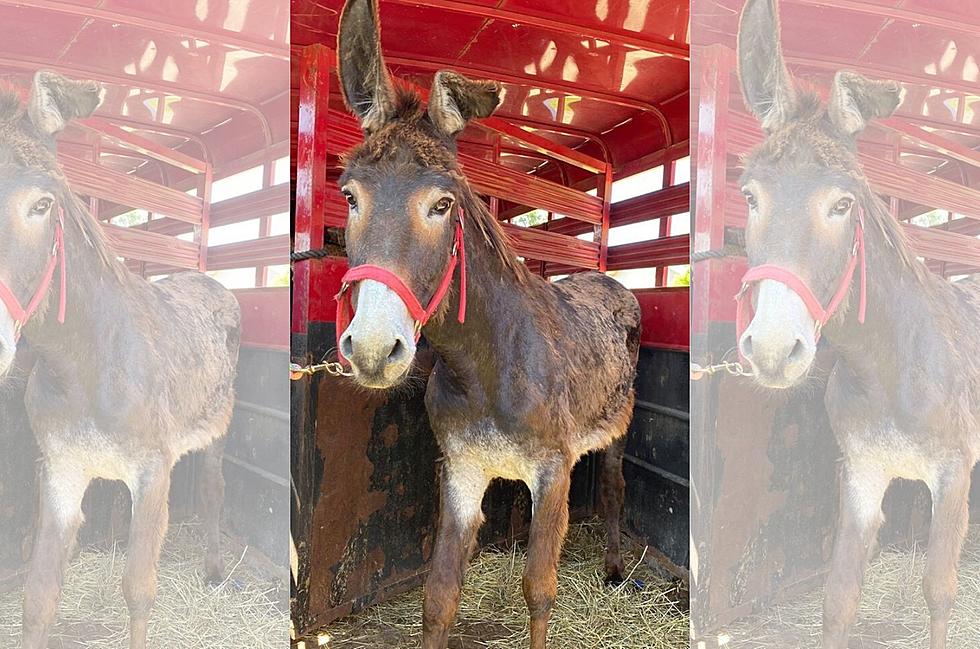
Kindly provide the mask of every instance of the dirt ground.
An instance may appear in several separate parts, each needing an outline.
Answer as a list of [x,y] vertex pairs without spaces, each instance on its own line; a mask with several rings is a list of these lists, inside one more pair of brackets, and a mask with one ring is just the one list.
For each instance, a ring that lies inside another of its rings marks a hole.
[[[226,536],[223,544],[228,576],[222,584],[214,587],[206,582],[203,572],[203,539],[193,525],[172,525],[160,562],[157,601],[150,619],[149,646],[158,649],[281,649],[288,646],[288,573],[286,567],[276,568],[257,552]],[[68,569],[57,623],[48,646],[53,649],[126,649],[128,645],[128,614],[122,592],[122,573],[125,563],[125,548],[118,546],[104,548],[87,548],[78,553]],[[0,649],[19,649],[23,589],[20,583],[0,594]]]

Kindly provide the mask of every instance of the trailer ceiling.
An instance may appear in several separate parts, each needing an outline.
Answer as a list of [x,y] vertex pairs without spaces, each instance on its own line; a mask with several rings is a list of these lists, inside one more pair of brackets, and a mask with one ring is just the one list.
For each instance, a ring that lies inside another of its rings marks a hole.
[[[393,74],[428,89],[436,69],[451,68],[473,77],[495,79],[503,83],[505,95],[497,115],[565,146],[573,147],[602,160],[607,152],[616,168],[688,139],[689,90],[688,0],[645,0],[626,3],[595,0],[576,2],[557,0],[381,0],[382,47]],[[318,42],[334,49],[342,0],[293,0],[293,50]],[[504,150],[501,163],[524,172],[534,170],[545,162],[537,153]],[[477,152],[491,144],[486,133],[470,127],[464,136],[462,148]],[[293,66],[292,86],[294,118],[298,97],[297,66]],[[340,94],[331,94],[331,108],[344,109]],[[336,93],[339,85],[331,82],[331,89]]]
[[[106,89],[105,101],[95,114],[162,145],[212,162],[217,170],[235,160],[258,154],[289,138],[285,120],[288,98],[281,83],[288,71],[289,6],[284,2],[241,2],[213,1],[149,3],[138,0],[18,0],[0,5],[0,75],[20,85],[27,85],[36,69],[49,68],[74,78],[100,80]],[[123,172],[136,172],[160,182],[159,171],[140,157],[105,151],[101,162]],[[84,136],[73,131],[68,138],[83,144]],[[279,155],[287,154],[284,144]]]

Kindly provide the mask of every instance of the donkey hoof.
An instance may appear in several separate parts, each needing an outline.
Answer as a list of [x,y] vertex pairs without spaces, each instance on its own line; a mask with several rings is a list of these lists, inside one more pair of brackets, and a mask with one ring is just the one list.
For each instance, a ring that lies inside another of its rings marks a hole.
[[617,572],[612,574],[607,574],[604,580],[605,585],[609,587],[616,587],[620,585],[624,582],[624,578],[621,573]]
[[223,564],[210,564],[206,566],[206,578],[209,585],[215,586],[221,584],[225,579],[225,573]]

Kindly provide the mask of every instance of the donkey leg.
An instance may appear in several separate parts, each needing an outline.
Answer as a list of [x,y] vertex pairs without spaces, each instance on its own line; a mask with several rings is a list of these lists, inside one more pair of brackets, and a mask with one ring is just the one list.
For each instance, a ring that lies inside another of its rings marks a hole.
[[947,630],[957,589],[957,565],[968,526],[971,467],[964,465],[956,468],[939,485],[930,485],[933,501],[933,515],[923,583],[924,594],[930,611],[930,649],[946,649]]
[[23,649],[45,649],[48,645],[48,637],[57,614],[65,570],[74,546],[78,529],[83,519],[81,504],[90,479],[77,470],[59,468],[55,470],[47,464],[42,485],[38,531],[24,588],[23,623]]
[[599,480],[599,496],[601,513],[604,519],[607,538],[607,544],[605,557],[606,584],[617,585],[622,582],[625,568],[621,553],[620,538],[620,517],[623,505],[625,492],[625,482],[622,469],[626,440],[625,435],[615,441],[602,453]]
[[537,486],[533,489],[534,505],[530,534],[527,561],[523,577],[523,591],[530,615],[530,649],[546,649],[548,625],[557,590],[557,572],[561,549],[568,527],[569,512],[568,501],[570,484],[571,462],[563,461],[558,465],[537,475]]
[[442,472],[439,527],[430,564],[431,568],[424,587],[422,649],[446,649],[448,642],[449,632],[457,611],[466,568],[475,543],[477,531],[483,520],[482,499],[489,482],[482,468],[468,465],[464,462],[447,458]]
[[226,437],[222,436],[214,441],[203,453],[203,471],[201,479],[201,511],[205,532],[206,551],[205,568],[207,579],[213,584],[220,583],[224,577],[224,565],[221,552],[221,538],[220,531],[225,489],[225,484],[222,468]]
[[125,571],[123,579],[123,590],[130,616],[130,649],[145,649],[146,645],[149,615],[156,597],[157,575],[157,565],[168,524],[168,505],[171,465],[161,461],[157,466],[145,470],[135,485],[130,486],[133,499],[133,510]]
[[840,487],[840,506],[838,528],[825,592],[823,622],[823,649],[847,649],[848,635],[857,615],[864,574],[874,548],[878,531],[883,521],[881,503],[890,480],[889,476],[876,469],[845,464]]

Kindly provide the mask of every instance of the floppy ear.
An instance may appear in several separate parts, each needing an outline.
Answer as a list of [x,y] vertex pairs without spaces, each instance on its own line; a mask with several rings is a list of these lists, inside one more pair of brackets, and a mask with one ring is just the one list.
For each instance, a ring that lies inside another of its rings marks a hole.
[[785,64],[780,44],[780,33],[778,12],[774,0],[747,0],[741,15],[737,39],[738,69],[745,101],[752,113],[759,119],[764,130],[772,131],[787,123],[797,110],[797,97],[793,81]]
[[48,135],[53,135],[61,131],[70,119],[90,116],[102,101],[102,89],[100,83],[93,81],[79,81],[71,80],[51,71],[41,70],[35,74],[28,106],[28,115],[32,123],[42,132]]
[[346,104],[359,119],[363,130],[368,132],[378,130],[394,113],[394,88],[382,56],[378,12],[378,0],[348,0],[342,13],[338,34],[338,72]]
[[902,87],[895,81],[872,81],[852,71],[843,70],[836,73],[828,107],[828,114],[831,121],[843,134],[854,135],[863,130],[871,119],[890,116],[902,101]]
[[431,90],[427,109],[430,119],[440,132],[447,136],[454,136],[463,130],[469,120],[490,116],[498,106],[500,102],[501,85],[494,81],[472,80],[452,71],[443,70],[436,73]]

